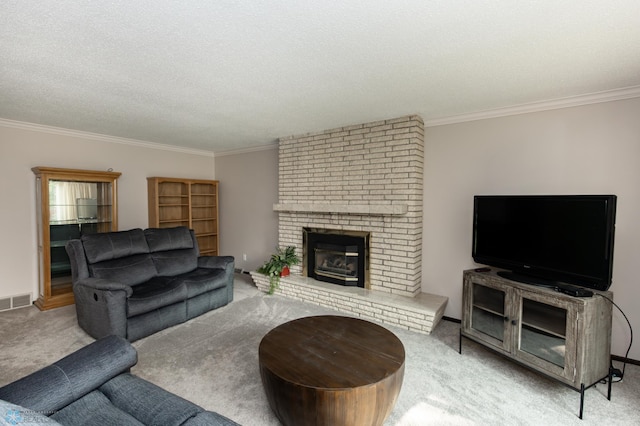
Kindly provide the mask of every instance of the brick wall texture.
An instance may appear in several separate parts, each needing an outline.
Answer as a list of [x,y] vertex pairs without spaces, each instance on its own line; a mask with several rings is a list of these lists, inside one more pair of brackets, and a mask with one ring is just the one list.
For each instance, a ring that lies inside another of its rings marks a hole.
[[[350,126],[309,134],[287,137],[279,139],[279,204],[314,204],[337,207],[329,213],[290,211],[279,211],[279,246],[296,246],[298,253],[302,253],[302,236],[304,227],[370,232],[369,275],[370,289],[413,297],[421,291],[422,230],[424,149],[424,123],[418,115]],[[405,214],[380,213],[368,214],[349,214],[344,212],[344,205],[361,205],[382,206],[399,204],[407,206]],[[292,273],[302,275],[302,265],[292,268]]]

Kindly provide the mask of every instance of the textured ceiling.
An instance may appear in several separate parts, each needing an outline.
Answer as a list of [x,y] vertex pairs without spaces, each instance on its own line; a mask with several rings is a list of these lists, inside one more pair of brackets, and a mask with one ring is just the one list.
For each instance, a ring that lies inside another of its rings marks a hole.
[[243,1],[37,1],[3,0],[0,5],[0,118],[218,152],[266,145],[279,137],[417,113],[426,120],[625,88],[640,88],[640,1],[636,0],[479,0]]

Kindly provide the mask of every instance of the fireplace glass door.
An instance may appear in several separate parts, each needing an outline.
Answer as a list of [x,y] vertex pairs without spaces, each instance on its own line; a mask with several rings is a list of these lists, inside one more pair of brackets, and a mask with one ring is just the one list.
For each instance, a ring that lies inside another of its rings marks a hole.
[[315,262],[315,274],[340,280],[347,282],[358,282],[358,259],[359,255],[357,246],[346,246],[320,243],[314,248]]
[[354,286],[366,288],[368,259],[368,246],[369,234],[362,232],[336,231],[325,230],[315,231],[306,230],[304,237],[304,254],[306,275],[317,280],[345,286]]

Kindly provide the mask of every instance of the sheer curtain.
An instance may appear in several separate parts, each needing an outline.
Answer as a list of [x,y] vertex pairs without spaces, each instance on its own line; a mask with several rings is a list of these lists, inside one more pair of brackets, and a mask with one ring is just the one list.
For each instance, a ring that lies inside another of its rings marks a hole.
[[91,198],[95,199],[97,196],[97,183],[77,182],[55,181],[49,181],[50,215],[50,222],[78,221],[77,208],[77,199],[82,198]]

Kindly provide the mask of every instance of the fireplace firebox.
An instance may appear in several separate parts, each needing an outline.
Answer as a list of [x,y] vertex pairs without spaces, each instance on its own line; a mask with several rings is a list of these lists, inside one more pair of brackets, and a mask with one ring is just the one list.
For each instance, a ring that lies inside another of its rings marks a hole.
[[369,233],[365,232],[305,228],[303,238],[304,245],[303,262],[303,274],[314,279],[340,285],[368,288],[368,257]]

